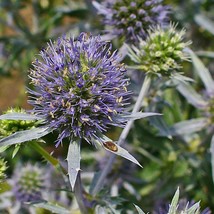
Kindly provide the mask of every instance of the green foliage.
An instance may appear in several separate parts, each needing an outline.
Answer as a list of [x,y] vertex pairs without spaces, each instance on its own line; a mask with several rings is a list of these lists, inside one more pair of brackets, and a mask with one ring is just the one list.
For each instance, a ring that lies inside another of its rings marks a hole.
[[[53,146],[57,136],[37,116],[30,114],[19,108],[10,109],[0,116],[0,150],[1,154],[0,165],[0,213],[34,213],[38,214],[61,213],[80,213],[76,199],[78,193],[79,200],[83,200],[89,213],[150,213],[159,214],[163,213],[174,214],[192,214],[203,213],[210,214],[214,207],[214,134],[213,115],[214,85],[213,76],[214,72],[213,61],[214,56],[213,23],[214,6],[212,0],[196,1],[177,1],[165,0],[171,7],[170,20],[178,24],[163,29],[157,26],[147,29],[149,36],[146,41],[142,40],[139,46],[125,45],[121,47],[121,40],[117,38],[113,39],[106,34],[94,7],[89,0],[56,1],[46,0],[1,0],[0,5],[0,75],[10,75],[15,71],[23,76],[26,86],[28,83],[27,72],[30,68],[30,64],[50,39],[56,39],[63,34],[71,35],[75,38],[82,31],[92,32],[93,35],[101,34],[102,40],[112,40],[113,49],[118,49],[121,56],[121,61],[126,64],[129,71],[127,75],[131,82],[129,90],[133,90],[130,102],[130,112],[133,108],[146,75],[151,77],[151,81],[147,86],[147,92],[141,104],[141,112],[133,115],[131,119],[138,119],[149,116],[152,112],[160,115],[136,121],[121,147],[117,143],[122,128],[112,128],[100,141],[94,143],[96,147],[102,146],[104,150],[97,150],[83,140],[81,144],[81,153],[76,144],[70,144],[67,139],[57,149]],[[35,203],[21,204],[14,197],[11,187],[11,176],[19,164],[25,164],[30,160],[41,163],[41,167],[47,165],[44,159],[50,162],[55,168],[54,182],[50,181],[51,187],[43,200]],[[93,193],[101,174],[105,169],[110,158],[110,154],[118,154],[110,166],[112,170],[101,179],[101,185],[105,188],[93,195]],[[71,183],[74,190],[77,179],[81,173],[82,190],[72,192]],[[13,93],[13,87],[9,92],[1,88],[1,93]],[[42,148],[36,139],[46,142]],[[191,51],[188,47],[190,43],[184,41],[192,41]],[[143,165],[142,169],[131,162]],[[173,191],[179,186],[172,200]],[[86,66],[81,68],[83,73],[87,70]],[[12,150],[7,148],[16,145]],[[84,62],[84,58],[79,61]]]

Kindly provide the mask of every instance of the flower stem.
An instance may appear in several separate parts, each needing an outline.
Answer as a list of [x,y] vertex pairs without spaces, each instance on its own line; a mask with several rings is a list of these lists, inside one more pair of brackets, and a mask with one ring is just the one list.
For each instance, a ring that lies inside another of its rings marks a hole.
[[88,210],[84,203],[84,201],[86,201],[86,199],[84,197],[83,192],[84,192],[81,181],[80,172],[80,170],[77,175],[77,176],[74,188],[74,194],[79,207],[81,213],[83,214],[87,214],[88,212]]
[[[104,183],[103,181],[111,170],[113,165],[113,163],[116,157],[114,154],[111,154],[109,158],[108,156],[108,161],[105,166],[97,180],[96,184],[91,192],[92,192],[92,195],[96,195],[102,187]],[[142,85],[142,87],[136,102],[132,111],[132,113],[135,113],[139,111],[141,107],[143,99],[147,93],[150,86],[152,77],[148,74],[146,76]],[[133,124],[134,120],[131,120],[127,122],[127,123],[121,134],[117,143],[118,145],[122,145],[124,142],[129,133],[130,130]]]
[[40,146],[38,142],[30,142],[28,145],[35,150],[40,154],[49,162],[57,169],[60,169],[63,173],[63,174],[67,176],[67,171],[63,168],[65,167],[62,167],[58,160],[49,154],[44,148]]

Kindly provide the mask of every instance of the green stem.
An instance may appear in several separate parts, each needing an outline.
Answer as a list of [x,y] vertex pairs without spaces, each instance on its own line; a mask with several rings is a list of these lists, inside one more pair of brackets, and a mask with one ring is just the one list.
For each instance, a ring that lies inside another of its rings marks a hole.
[[74,188],[74,194],[76,199],[81,213],[83,214],[87,214],[88,212],[88,210],[84,203],[86,200],[83,194],[84,191],[82,186],[80,174],[80,170],[77,175],[77,176]]
[[[104,181],[106,177],[111,170],[115,159],[117,157],[113,154],[111,154],[110,157],[108,155],[108,160],[100,174],[93,189],[92,190],[92,195],[96,195],[102,187],[104,183]],[[132,111],[132,113],[135,113],[139,111],[142,105],[142,102],[147,93],[151,83],[152,77],[150,74],[146,75],[146,76],[142,85],[142,87],[136,102]],[[128,121],[121,134],[117,143],[118,145],[122,145],[125,141],[125,140],[129,133],[134,122],[135,121],[131,120],[129,121]]]
[[44,148],[40,146],[38,142],[30,142],[28,145],[35,150],[40,154],[49,162],[57,169],[60,169],[63,173],[64,174],[67,176],[67,171],[63,168],[65,167],[62,167],[59,161],[48,153]]

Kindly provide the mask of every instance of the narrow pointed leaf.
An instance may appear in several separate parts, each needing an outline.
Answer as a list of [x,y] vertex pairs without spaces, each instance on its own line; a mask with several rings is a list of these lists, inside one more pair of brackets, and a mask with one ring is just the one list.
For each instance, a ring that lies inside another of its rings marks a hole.
[[100,141],[96,139],[94,139],[94,141],[97,145],[101,145],[102,147],[108,151],[109,151],[115,154],[125,158],[140,166],[141,167],[142,167],[138,161],[126,150],[115,143],[109,138],[107,136],[103,135],[100,136]]
[[192,61],[195,68],[197,72],[204,84],[208,92],[214,92],[214,82],[209,71],[204,65],[202,62],[196,55],[193,51],[189,50]]
[[134,204],[135,207],[138,212],[138,214],[145,214],[140,207]]
[[186,98],[188,102],[197,108],[202,109],[204,109],[208,105],[206,101],[204,101],[202,97],[192,88],[190,84],[186,83],[179,83],[177,86],[177,90]]
[[10,113],[6,114],[0,115],[0,120],[40,120],[43,119],[35,115],[24,113]]
[[200,204],[200,202],[198,202],[196,203],[190,207],[187,211],[188,214],[199,214]]
[[125,158],[140,166],[141,167],[142,167],[138,161],[126,150],[118,145],[111,141],[106,141],[108,142],[103,142],[103,146],[106,150],[111,152],[115,154]]
[[189,134],[199,131],[205,128],[208,124],[208,122],[206,118],[200,118],[196,119],[193,119],[180,122],[179,122],[175,124],[169,129],[172,136],[180,135]]
[[129,115],[121,116],[124,118],[126,118],[130,120],[134,120],[141,119],[147,117],[154,116],[158,116],[162,115],[158,113],[146,112],[135,112],[137,113],[133,113]]
[[107,14],[106,8],[100,4],[96,1],[92,1],[93,6],[99,11],[100,11],[105,14],[106,12]]
[[37,127],[39,128],[34,128],[29,130],[21,131],[15,133],[11,135],[0,140],[0,147],[2,146],[6,146],[13,145],[19,143],[21,143],[29,141],[36,139],[38,139],[48,134],[53,130],[48,127]]
[[77,175],[80,169],[80,159],[81,161],[80,152],[80,142],[72,141],[71,141],[69,145],[68,153],[67,157],[68,165],[68,171],[69,179],[72,189],[73,191],[74,189],[75,184],[77,176]]
[[51,213],[62,214],[69,214],[72,212],[68,210],[63,207],[57,205],[49,202],[43,201],[45,202],[32,203],[33,206],[45,209],[51,211]]
[[182,82],[184,83],[189,82],[193,82],[194,80],[192,78],[188,77],[182,75],[177,72],[176,72],[172,74],[171,77],[172,80]]
[[13,151],[12,155],[12,159],[15,157],[19,150],[21,146],[19,145],[21,144],[16,144],[16,145]]
[[91,183],[90,186],[89,193],[92,194],[93,190],[96,185],[96,183],[99,177],[100,177],[101,171],[97,172],[95,172]]
[[149,120],[151,124],[159,130],[159,134],[162,136],[165,136],[169,138],[170,139],[173,137],[171,136],[169,128],[163,119],[163,117],[150,117]]
[[174,195],[172,200],[170,206],[168,213],[169,214],[174,214],[178,213],[176,212],[178,204],[179,196],[179,187],[176,191],[175,195]]
[[3,146],[1,147],[0,145],[0,153],[4,152],[5,151],[10,147],[8,146]]
[[211,166],[212,174],[213,184],[214,182],[214,134],[212,137],[210,150],[211,154]]
[[212,51],[198,51],[195,53],[199,56],[211,58],[214,58],[214,52]]
[[197,24],[201,26],[203,28],[210,32],[210,33],[214,35],[214,22],[209,19],[209,18],[202,14],[197,14],[194,18]]

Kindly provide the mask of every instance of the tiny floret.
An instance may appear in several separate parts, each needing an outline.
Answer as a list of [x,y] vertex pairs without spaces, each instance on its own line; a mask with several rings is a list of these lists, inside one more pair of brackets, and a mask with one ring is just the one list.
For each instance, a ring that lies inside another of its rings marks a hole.
[[46,124],[59,132],[59,135],[56,146],[60,144],[64,138],[81,138],[91,142],[91,139],[97,139],[99,134],[106,131],[109,125],[119,126],[123,126],[125,121],[122,116],[125,112],[128,96],[131,93],[127,91],[128,80],[125,77],[126,70],[123,64],[119,63],[120,56],[115,51],[111,54],[111,44],[101,41],[99,36],[93,36],[83,33],[76,39],[68,38],[64,37],[60,38],[55,43],[50,42],[47,48],[41,51],[41,60],[37,59],[33,64],[34,68],[30,73],[31,82],[34,86],[34,90],[29,90],[30,96],[30,102],[34,107],[34,113],[43,118]]
[[147,29],[152,26],[159,25],[163,26],[167,23],[168,19],[168,15],[170,10],[170,6],[165,6],[162,4],[162,0],[104,0],[102,4],[98,4],[97,2],[94,4],[97,9],[99,14],[103,15],[103,21],[108,27],[107,32],[113,35],[116,35],[124,38],[127,43],[139,43],[139,38],[144,39],[147,37]]

